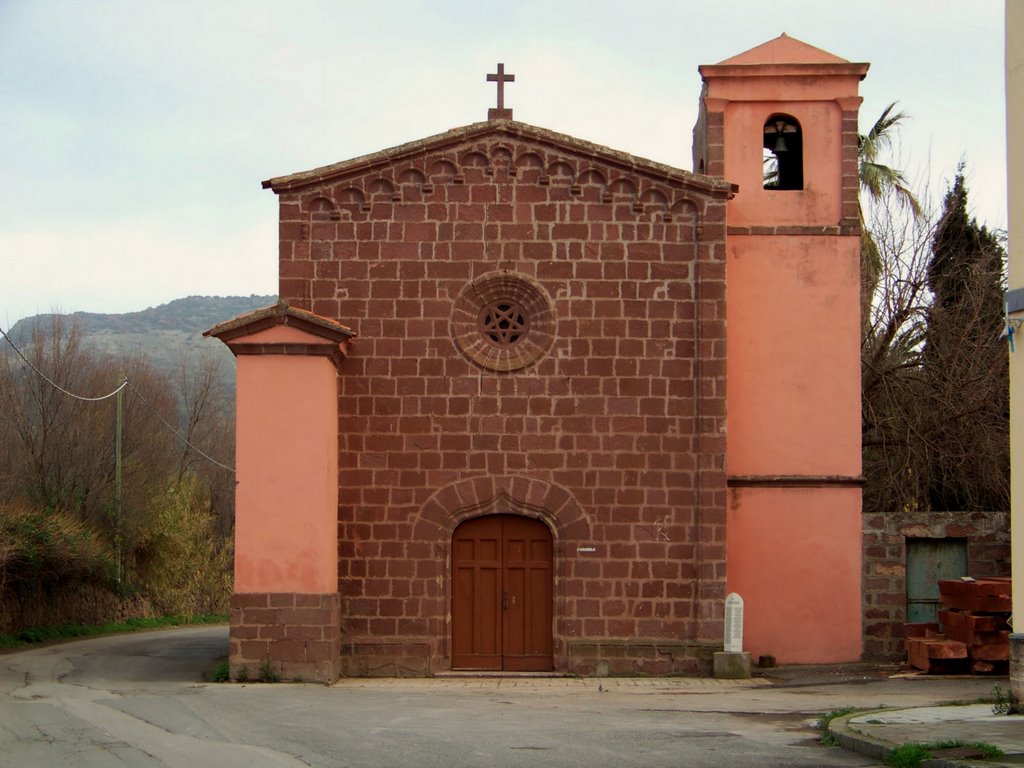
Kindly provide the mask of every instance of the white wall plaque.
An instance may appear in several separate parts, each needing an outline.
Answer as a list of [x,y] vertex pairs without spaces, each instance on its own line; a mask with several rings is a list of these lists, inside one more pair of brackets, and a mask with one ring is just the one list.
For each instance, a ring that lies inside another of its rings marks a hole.
[[725,616],[724,651],[739,653],[743,651],[743,623],[744,603],[742,597],[736,593],[730,593],[725,599]]

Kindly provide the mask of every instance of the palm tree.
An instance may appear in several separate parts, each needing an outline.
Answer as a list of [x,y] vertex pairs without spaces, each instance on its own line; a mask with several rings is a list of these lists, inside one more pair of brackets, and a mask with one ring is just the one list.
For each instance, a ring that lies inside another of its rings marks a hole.
[[[897,102],[892,102],[885,108],[868,133],[858,135],[858,168],[861,193],[871,202],[876,202],[891,194],[901,206],[907,207],[916,219],[922,212],[921,206],[901,171],[879,162],[879,156],[891,149],[894,135],[908,116],[902,111],[894,112]],[[859,206],[859,221],[861,232],[861,301],[862,319],[867,325],[870,312],[872,298],[882,270],[881,255],[877,245],[866,223],[862,201]]]
[[893,113],[897,102],[892,102],[884,110],[867,134],[858,136],[858,156],[860,188],[872,201],[876,201],[890,193],[894,194],[899,203],[908,207],[915,217],[920,215],[921,207],[902,172],[878,162],[880,154],[891,149],[893,136],[901,124],[909,117],[902,111]]

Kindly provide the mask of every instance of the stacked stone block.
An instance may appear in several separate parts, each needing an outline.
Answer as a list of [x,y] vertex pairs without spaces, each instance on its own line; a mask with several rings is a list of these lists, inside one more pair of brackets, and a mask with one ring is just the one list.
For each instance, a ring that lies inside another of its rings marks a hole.
[[979,511],[975,512],[931,512],[864,515],[864,652],[866,657],[894,659],[902,657],[906,650],[904,631],[907,617],[906,542],[908,538],[966,538],[967,544],[968,572],[977,578],[1009,576],[1009,514],[1005,511]]

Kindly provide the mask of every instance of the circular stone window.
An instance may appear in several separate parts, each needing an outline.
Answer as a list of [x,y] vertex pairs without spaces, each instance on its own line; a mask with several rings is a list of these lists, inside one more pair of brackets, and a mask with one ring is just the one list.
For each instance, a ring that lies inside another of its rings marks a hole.
[[490,273],[479,278],[466,286],[456,300],[451,319],[452,332],[456,344],[465,355],[480,366],[497,371],[512,371],[528,366],[542,357],[550,347],[553,340],[554,316],[550,301],[539,286],[524,276],[510,273]]

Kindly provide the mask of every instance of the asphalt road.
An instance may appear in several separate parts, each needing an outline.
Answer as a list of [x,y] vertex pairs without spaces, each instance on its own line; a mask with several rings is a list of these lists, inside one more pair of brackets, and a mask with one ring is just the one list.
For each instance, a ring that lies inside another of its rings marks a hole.
[[842,749],[822,747],[808,721],[817,714],[845,706],[919,706],[986,695],[992,684],[983,681],[935,682],[881,679],[855,671],[806,670],[786,673],[773,681],[573,679],[535,680],[346,680],[332,687],[284,684],[211,684],[201,680],[226,653],[226,627],[203,627],[98,638],[0,656],[0,767],[121,766],[188,768],[226,768],[374,766],[429,768],[541,766],[684,766],[726,768],[733,766],[861,766],[874,764]]

